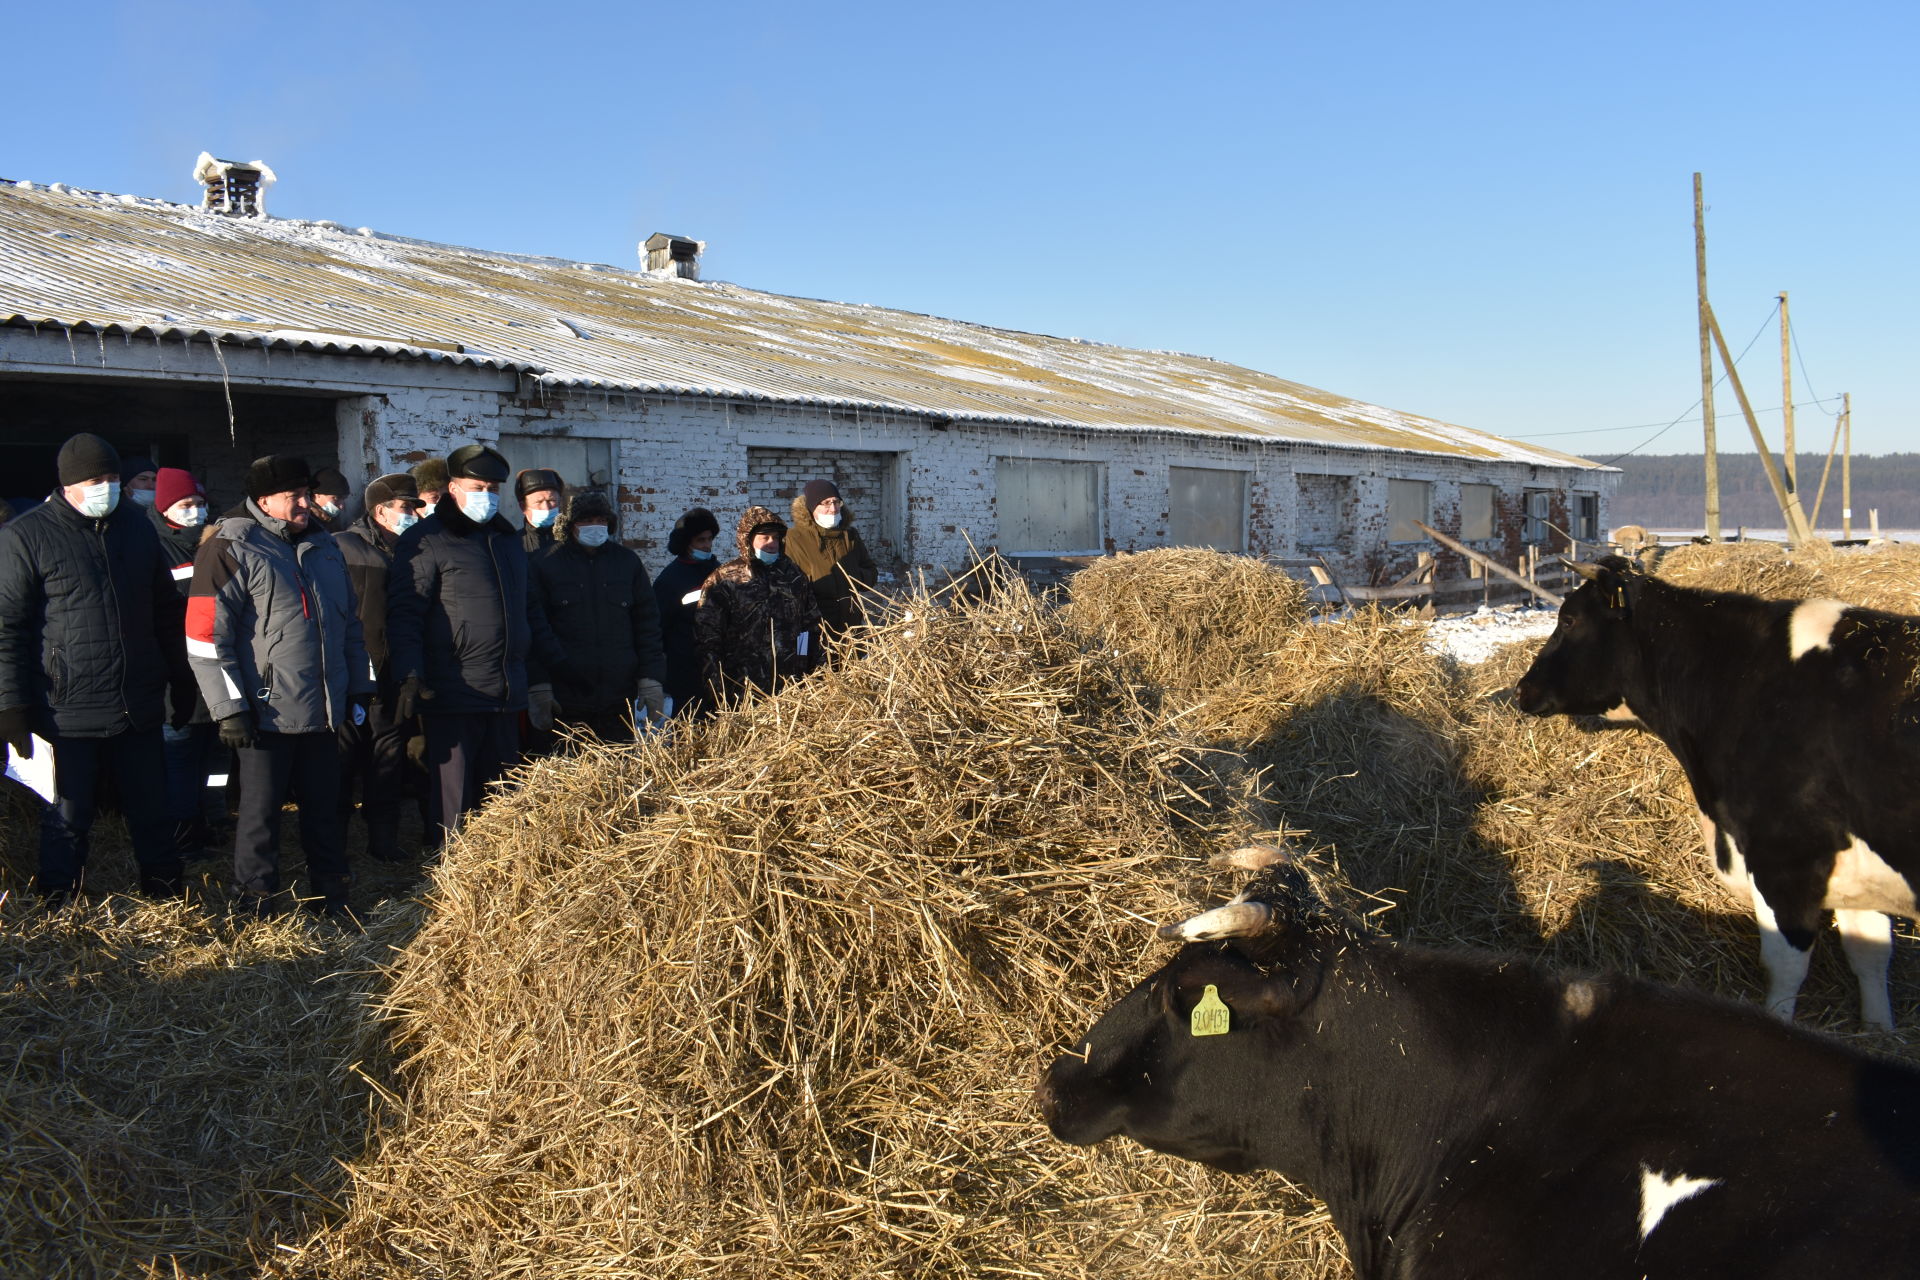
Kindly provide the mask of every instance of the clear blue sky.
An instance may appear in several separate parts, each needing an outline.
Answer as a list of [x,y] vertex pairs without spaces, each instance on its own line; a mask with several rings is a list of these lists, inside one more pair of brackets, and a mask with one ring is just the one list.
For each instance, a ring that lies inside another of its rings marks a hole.
[[[1920,273],[1913,244],[1920,204],[1920,6],[1907,3],[1314,4],[775,4],[253,5],[18,5],[9,15],[9,120],[0,136],[0,176],[191,200],[196,153],[269,161],[280,174],[271,211],[473,246],[634,265],[636,241],[659,229],[708,240],[705,276],[778,292],[880,304],[1022,329],[1213,355],[1326,389],[1603,459],[1640,444],[1698,397],[1690,174],[1706,181],[1712,298],[1736,350],[1761,329],[1785,289],[1805,365],[1794,399],[1853,392],[1857,452],[1920,448]],[[1740,367],[1778,448],[1778,337],[1769,327]],[[1833,419],[1813,406],[1799,410],[1801,448],[1823,448]],[[1645,451],[1696,450],[1699,426],[1682,421]],[[1730,392],[1721,391],[1722,439],[1745,442]]]

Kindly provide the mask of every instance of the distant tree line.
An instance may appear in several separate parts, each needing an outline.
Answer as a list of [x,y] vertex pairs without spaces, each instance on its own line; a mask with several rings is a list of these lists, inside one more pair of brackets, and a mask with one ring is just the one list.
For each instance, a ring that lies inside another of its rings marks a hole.
[[[1632,455],[1612,463],[1624,472],[1609,512],[1612,525],[1639,524],[1654,528],[1699,528],[1704,522],[1704,454]],[[1853,458],[1852,504],[1855,533],[1866,531],[1869,508],[1878,508],[1882,529],[1920,529],[1920,453],[1894,453]],[[1784,523],[1757,453],[1718,455],[1723,528],[1780,528]],[[1798,458],[1798,489],[1803,507],[1811,517],[1826,454],[1802,454]],[[1841,518],[1841,460],[1836,457],[1819,518],[1821,528],[1838,528]]]

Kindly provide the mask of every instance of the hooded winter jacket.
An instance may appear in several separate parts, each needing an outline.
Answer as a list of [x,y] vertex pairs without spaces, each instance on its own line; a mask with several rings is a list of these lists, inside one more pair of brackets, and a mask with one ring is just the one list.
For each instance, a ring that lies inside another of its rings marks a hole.
[[864,621],[864,610],[859,598],[859,588],[871,588],[877,580],[877,567],[852,520],[852,515],[843,501],[841,522],[831,530],[817,524],[803,494],[794,496],[791,506],[793,525],[785,538],[785,553],[811,582],[823,620],[829,631],[843,630]]
[[415,675],[436,696],[422,705],[424,714],[526,710],[529,685],[548,682],[550,669],[565,665],[543,611],[530,587],[528,562],[519,531],[497,514],[484,524],[474,524],[450,496],[399,538],[388,581],[387,642],[391,678],[398,684]]
[[47,501],[9,522],[0,533],[0,709],[27,708],[38,735],[95,738],[157,727],[163,719],[169,682],[184,690],[191,681],[184,645],[184,603],[172,584],[165,553],[143,509],[125,501],[104,518],[85,517],[56,491]]
[[[567,670],[553,674],[554,698],[566,715],[578,717],[619,711],[637,695],[639,679],[662,680],[665,673],[658,612],[645,565],[638,554],[618,542],[617,514],[603,496],[591,490],[570,495],[566,516],[558,523],[552,545],[532,559],[533,584],[556,639],[567,656]],[[597,549],[584,546],[578,539],[575,521],[584,505],[609,518],[610,539]]]
[[755,506],[743,513],[735,536],[740,555],[713,572],[705,584],[695,623],[707,685],[717,695],[733,692],[746,683],[770,692],[786,679],[809,672],[818,660],[820,612],[809,580],[784,554],[771,566],[760,561],[751,550],[751,530],[760,525],[780,522],[768,508]]
[[187,646],[208,710],[217,721],[250,710],[259,731],[286,734],[330,733],[349,721],[349,699],[370,696],[374,690],[347,565],[331,534],[316,520],[300,531],[268,516],[250,499],[223,517],[197,554],[187,611]]

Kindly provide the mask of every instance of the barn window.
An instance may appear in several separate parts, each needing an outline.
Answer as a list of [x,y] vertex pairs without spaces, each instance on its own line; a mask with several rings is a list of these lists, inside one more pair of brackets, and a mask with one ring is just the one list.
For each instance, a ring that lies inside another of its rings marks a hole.
[[[611,493],[616,480],[614,442],[608,439],[507,433],[501,435],[498,447],[514,474],[529,468],[546,468],[558,472],[571,491],[592,488]],[[511,503],[512,488],[509,484],[505,501]]]
[[1296,545],[1300,550],[1317,549],[1345,550],[1349,544],[1348,533],[1351,525],[1352,481],[1349,476],[1297,473]]
[[1574,524],[1572,532],[1575,538],[1584,542],[1597,542],[1599,538],[1599,500],[1597,494],[1581,493],[1575,495]]
[[1389,517],[1389,542],[1415,542],[1427,540],[1427,536],[1416,523],[1431,523],[1431,483],[1426,481],[1390,479],[1388,483]]
[[1529,490],[1525,492],[1526,516],[1523,533],[1524,540],[1529,543],[1544,543],[1548,541],[1551,530],[1549,524],[1550,492],[1540,490]]
[[1495,537],[1495,485],[1467,483],[1460,486],[1460,536],[1463,541],[1487,540]]
[[1010,554],[1075,555],[1102,555],[1102,533],[1099,465],[1094,463],[1005,457],[996,459],[996,502],[999,549]]
[[1205,547],[1241,554],[1246,550],[1247,473],[1240,471],[1169,466],[1169,537],[1172,545]]

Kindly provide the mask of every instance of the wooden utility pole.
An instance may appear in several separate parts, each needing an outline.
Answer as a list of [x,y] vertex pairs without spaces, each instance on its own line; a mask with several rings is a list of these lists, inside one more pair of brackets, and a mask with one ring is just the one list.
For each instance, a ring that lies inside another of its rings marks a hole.
[[1797,469],[1795,423],[1790,370],[1790,328],[1787,291],[1779,293],[1782,388],[1784,431],[1784,466],[1789,489],[1797,492]]
[[1843,394],[1843,408],[1842,419],[1844,426],[1842,474],[1842,523],[1843,538],[1852,539],[1851,474],[1851,425],[1850,392]]
[[1716,430],[1713,396],[1714,384],[1712,347],[1709,329],[1703,197],[1701,175],[1697,172],[1693,175],[1697,292],[1705,465],[1705,534],[1710,543],[1721,539],[1721,511],[1717,457]]
[[1707,318],[1712,337],[1751,434],[1768,479],[1783,513],[1790,545],[1798,546],[1810,540],[1811,534],[1797,494],[1785,481],[1759,426],[1716,317],[1708,305]]
[[1821,477],[1812,510],[1809,514],[1809,524],[1817,532],[1820,526],[1820,515],[1823,508],[1824,496],[1832,469],[1833,462],[1839,448],[1844,421],[1843,415],[1836,415],[1835,428],[1828,455],[1822,470]]

